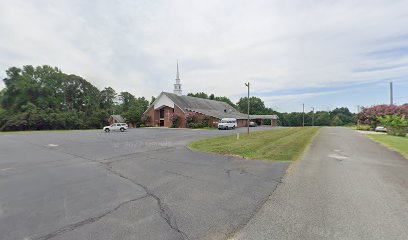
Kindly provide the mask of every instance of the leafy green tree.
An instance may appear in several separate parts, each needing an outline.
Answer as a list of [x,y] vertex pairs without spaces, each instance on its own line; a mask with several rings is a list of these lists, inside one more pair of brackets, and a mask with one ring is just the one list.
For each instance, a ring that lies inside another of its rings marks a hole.
[[331,120],[330,115],[329,113],[324,111],[320,111],[315,113],[315,125],[318,126],[329,126],[331,124]]
[[109,87],[108,87],[101,91],[101,107],[105,109],[112,110],[113,110],[117,96],[117,94],[113,88]]
[[74,129],[100,127],[105,123],[109,115],[108,111],[115,107],[115,91],[111,88],[105,89],[103,99],[99,90],[85,79],[75,75],[68,75],[63,73],[57,68],[45,65],[36,67],[30,65],[26,65],[21,68],[12,67],[5,71],[7,77],[3,80],[6,86],[0,93],[0,106],[2,110],[0,117],[0,130],[58,129]]
[[338,118],[341,120],[342,124],[342,125],[353,124],[355,123],[355,115],[349,111],[349,109],[345,107],[340,107],[342,108],[337,108],[330,112],[331,117],[332,115],[332,120],[337,117]]
[[378,117],[378,119],[381,123],[381,124],[387,128],[387,133],[391,135],[400,136],[404,137],[407,135],[408,131],[408,119],[404,119],[406,118],[402,116],[392,115],[387,115],[383,117]]
[[331,125],[334,126],[340,126],[344,125],[343,121],[341,119],[340,114],[337,114],[331,121]]
[[78,76],[74,75],[68,75],[64,74],[62,86],[63,91],[64,95],[64,105],[66,110],[70,111],[74,110],[87,112],[87,114],[91,114],[92,112],[97,110],[100,106],[101,96],[100,91],[90,83],[84,79]]
[[130,106],[134,103],[136,99],[135,96],[128,92],[121,92],[119,95],[119,99],[121,102],[122,107],[122,111],[126,112],[127,111],[129,110]]
[[149,105],[149,101],[147,100],[143,97],[140,97],[136,99],[135,100],[130,107],[128,111],[123,113],[123,117],[129,122],[138,127],[142,124],[142,123],[141,119],[143,114],[147,109]]
[[[266,110],[265,104],[264,103],[260,98],[256,97],[251,97],[249,98],[250,108],[250,113],[251,115],[260,114],[264,114]],[[243,113],[247,113],[247,106],[248,98],[246,97],[242,98],[241,97],[237,104],[238,110]]]

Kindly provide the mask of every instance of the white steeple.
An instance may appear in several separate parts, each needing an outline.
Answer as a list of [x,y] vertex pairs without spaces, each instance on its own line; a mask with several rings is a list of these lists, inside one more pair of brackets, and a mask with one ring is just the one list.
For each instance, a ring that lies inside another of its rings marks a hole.
[[179,74],[178,59],[177,62],[177,69],[176,80],[175,78],[176,82],[174,85],[174,88],[173,92],[179,96],[183,95],[182,94],[181,86],[180,81]]

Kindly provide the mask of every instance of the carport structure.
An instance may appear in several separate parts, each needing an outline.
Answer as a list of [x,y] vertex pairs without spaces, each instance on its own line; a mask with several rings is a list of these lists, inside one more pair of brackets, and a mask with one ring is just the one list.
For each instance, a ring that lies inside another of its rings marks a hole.
[[250,119],[258,125],[264,125],[265,120],[270,120],[271,122],[270,126],[276,126],[278,125],[278,121],[279,117],[276,115],[250,115]]

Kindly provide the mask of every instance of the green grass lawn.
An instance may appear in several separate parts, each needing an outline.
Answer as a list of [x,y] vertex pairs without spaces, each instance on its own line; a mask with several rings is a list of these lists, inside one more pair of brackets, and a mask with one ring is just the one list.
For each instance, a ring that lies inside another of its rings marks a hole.
[[406,158],[408,159],[408,137],[401,137],[389,135],[377,135],[371,134],[373,135],[366,135],[370,138],[386,146],[387,147],[400,153]]
[[306,127],[302,128],[289,128],[257,132],[250,133],[249,135],[241,133],[238,140],[236,135],[219,137],[201,140],[194,142],[189,145],[189,148],[195,151],[199,151],[227,155],[234,155],[243,157],[249,159],[258,159],[276,161],[293,161],[299,159],[307,147],[312,141],[313,137],[317,135],[319,128],[315,127]]

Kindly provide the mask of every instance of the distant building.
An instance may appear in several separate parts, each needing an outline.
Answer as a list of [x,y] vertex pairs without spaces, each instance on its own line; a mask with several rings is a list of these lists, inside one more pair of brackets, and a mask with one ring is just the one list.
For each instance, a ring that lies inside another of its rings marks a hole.
[[[182,95],[182,91],[179,74],[179,67],[177,61],[177,70],[173,93],[166,92],[162,92],[143,114],[150,120],[145,124],[152,126],[171,127],[173,123],[171,117],[176,114],[180,120],[177,127],[187,127],[186,116],[188,114],[194,113],[197,122],[201,122],[205,119],[209,121],[209,125],[212,126],[216,125],[222,118],[236,118],[238,127],[242,127],[247,126],[247,114],[241,113],[237,110],[227,103],[220,101],[206,99]],[[271,119],[271,125],[276,127],[278,117],[275,115],[251,115],[249,119],[254,119],[260,126],[264,119]]]
[[150,118],[150,126],[158,126],[169,127],[172,125],[171,116],[175,114],[180,117],[179,127],[186,127],[186,122],[185,117],[188,112],[195,113],[198,122],[201,122],[206,116],[209,119],[210,125],[217,124],[220,119],[225,118],[236,118],[238,123],[238,127],[246,126],[247,122],[247,115],[241,113],[225,102],[180,95],[182,96],[172,93],[162,92],[156,99],[152,105],[151,104],[144,114]]
[[111,115],[108,120],[109,124],[111,125],[115,123],[125,123],[125,122],[124,118],[120,115]]

